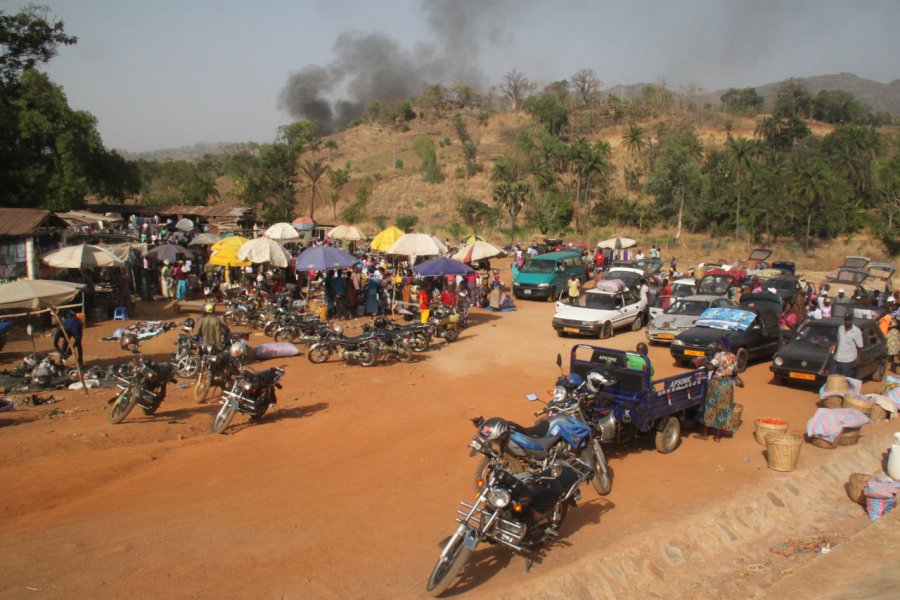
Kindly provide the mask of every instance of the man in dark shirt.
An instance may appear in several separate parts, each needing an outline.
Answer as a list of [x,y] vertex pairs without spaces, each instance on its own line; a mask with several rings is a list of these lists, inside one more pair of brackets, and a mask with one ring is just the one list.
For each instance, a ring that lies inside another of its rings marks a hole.
[[76,355],[76,359],[79,364],[83,364],[83,350],[82,346],[83,328],[81,320],[76,317],[72,313],[67,311],[63,316],[62,326],[57,329],[54,335],[53,342],[54,347],[60,354],[61,358],[65,359],[72,353],[66,341],[63,332],[63,328],[70,339]]

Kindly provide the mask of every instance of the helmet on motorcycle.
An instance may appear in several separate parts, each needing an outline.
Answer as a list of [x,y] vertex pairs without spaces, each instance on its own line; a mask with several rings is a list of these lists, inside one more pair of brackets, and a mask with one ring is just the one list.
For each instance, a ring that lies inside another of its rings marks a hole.
[[383,328],[386,324],[386,319],[382,316],[378,316],[373,320],[373,325],[378,328]]
[[334,333],[338,335],[339,336],[343,335],[344,329],[345,328],[341,325],[335,325],[333,328]]
[[214,313],[215,307],[216,306],[212,303],[206,303],[203,308],[205,314],[210,314]]
[[229,354],[232,358],[239,359],[243,357],[245,353],[245,347],[243,343],[239,341],[234,341],[231,345],[228,350]]
[[482,423],[479,429],[480,435],[487,440],[495,440],[503,438],[509,430],[507,422],[501,418],[494,417],[487,420]]
[[582,377],[577,373],[570,373],[567,377],[568,382],[574,387],[580,386],[584,381]]
[[587,390],[592,393],[596,393],[613,382],[598,371],[592,371],[587,374],[586,385]]
[[191,330],[193,329],[195,325],[195,321],[194,319],[189,317],[190,318],[185,319],[183,323],[183,329],[187,330]]
[[129,332],[122,335],[120,339],[120,347],[125,350],[136,352],[139,346],[139,341],[137,335]]

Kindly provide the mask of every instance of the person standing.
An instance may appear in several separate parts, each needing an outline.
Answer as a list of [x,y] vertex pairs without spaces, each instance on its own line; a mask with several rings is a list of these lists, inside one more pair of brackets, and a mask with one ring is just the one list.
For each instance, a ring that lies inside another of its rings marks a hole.
[[171,300],[173,296],[173,292],[172,287],[174,279],[173,276],[173,270],[168,260],[165,260],[162,268],[160,272],[160,284],[162,295],[166,300]]
[[853,314],[848,312],[844,317],[844,325],[838,328],[837,341],[833,347],[832,373],[848,376],[853,376],[860,349],[864,346],[861,330],[853,324]]
[[424,324],[427,322],[430,314],[430,299],[428,291],[423,283],[419,287],[417,296],[420,312],[420,322]]
[[887,357],[890,368],[892,372],[897,373],[900,365],[900,319],[893,318],[890,325],[887,335]]
[[710,429],[715,429],[715,442],[719,441],[723,432],[733,430],[734,393],[735,378],[739,376],[736,357],[731,351],[731,339],[723,335],[716,342],[716,354],[704,363],[706,368],[712,370],[713,374],[708,383],[703,416],[704,431],[700,439],[707,439]]
[[581,289],[581,284],[579,279],[573,274],[570,277],[567,284],[568,288],[568,294],[569,298],[576,298],[580,295]]
[[214,316],[215,304],[208,303],[203,306],[204,316],[197,321],[192,332],[193,336],[200,336],[202,340],[202,347],[212,346],[214,354],[223,350],[226,342],[225,329],[221,322]]

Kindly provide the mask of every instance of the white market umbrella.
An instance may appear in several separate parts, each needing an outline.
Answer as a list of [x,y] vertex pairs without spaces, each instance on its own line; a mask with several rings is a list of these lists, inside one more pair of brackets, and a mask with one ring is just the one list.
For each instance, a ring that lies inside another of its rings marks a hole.
[[56,268],[78,269],[100,267],[124,267],[125,263],[114,254],[106,249],[91,245],[82,244],[75,246],[68,246],[42,255],[42,261],[49,266]]
[[43,280],[18,280],[13,282],[0,285],[0,309],[15,309],[38,310],[66,303],[71,300],[85,286],[81,284],[61,281]]
[[281,223],[277,223],[268,228],[263,234],[268,238],[274,240],[292,240],[297,239],[300,237],[296,228],[292,224],[282,222]]
[[614,237],[597,243],[597,247],[611,249],[621,249],[630,248],[636,245],[636,241],[630,238],[622,237]]
[[472,244],[464,246],[455,254],[451,257],[457,260],[466,263],[470,263],[499,256],[506,255],[503,250],[487,242],[479,240],[475,240]]
[[326,233],[326,236],[334,239],[350,241],[358,241],[365,240],[366,238],[365,234],[357,228],[351,225],[340,225],[333,228]]
[[190,246],[210,245],[214,244],[222,239],[218,234],[210,233],[201,233],[192,239],[188,244]]
[[388,251],[387,254],[407,256],[433,256],[442,255],[447,252],[447,247],[438,239],[428,234],[420,233],[410,233],[404,235],[395,242]]
[[266,237],[258,237],[243,244],[237,252],[237,259],[259,264],[262,263],[268,263],[275,267],[279,267],[286,268],[291,258],[290,255],[282,245],[275,241]]
[[175,228],[181,231],[192,231],[194,228],[194,223],[190,219],[184,218],[176,222]]

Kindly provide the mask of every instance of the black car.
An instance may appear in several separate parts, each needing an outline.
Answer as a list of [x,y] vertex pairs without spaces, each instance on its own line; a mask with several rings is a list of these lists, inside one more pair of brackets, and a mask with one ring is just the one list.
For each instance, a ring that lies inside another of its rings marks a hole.
[[[838,328],[843,326],[843,318],[833,317],[806,321],[787,345],[778,350],[770,367],[777,383],[797,382],[821,384],[826,380],[831,364],[830,348],[836,343]],[[886,340],[876,321],[867,319],[855,319],[853,324],[861,330],[864,343],[861,353],[861,359],[855,370],[854,377],[861,379],[869,376],[874,381],[882,381],[886,374],[887,362]]]
[[777,351],[779,346],[779,312],[765,306],[758,306],[753,308],[747,308],[743,311],[753,315],[751,324],[744,330],[727,329],[702,325],[696,325],[678,334],[670,345],[670,353],[678,365],[687,366],[694,358],[711,357],[715,354],[715,344],[718,339],[724,336],[731,340],[731,351],[736,355],[738,371],[743,372],[751,359],[768,357]]
[[799,288],[799,277],[788,275],[782,275],[766,280],[763,286],[774,294],[780,297],[784,306],[789,306],[796,292]]

